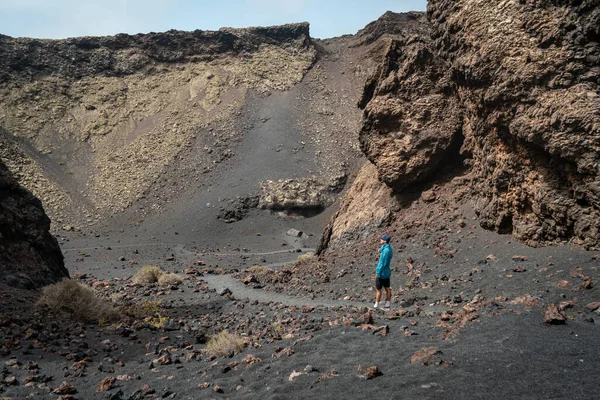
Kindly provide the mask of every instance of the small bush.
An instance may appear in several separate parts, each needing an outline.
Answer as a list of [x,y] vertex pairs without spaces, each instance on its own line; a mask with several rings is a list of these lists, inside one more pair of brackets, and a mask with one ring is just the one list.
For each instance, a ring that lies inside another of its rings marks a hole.
[[153,300],[138,300],[121,306],[123,313],[136,319],[140,319],[153,318],[160,316],[161,302]]
[[318,260],[314,252],[308,252],[304,254],[298,256],[297,261],[297,263],[302,263],[307,264]]
[[133,283],[146,284],[150,284],[158,282],[161,275],[166,273],[157,266],[143,266],[136,272],[132,278]]
[[164,273],[158,277],[158,284],[162,286],[178,285],[182,283],[183,283],[183,278],[180,276],[176,274],[170,273]]
[[248,268],[248,272],[259,275],[264,275],[272,271],[270,268],[262,266],[257,265],[251,266],[253,267]]
[[37,305],[48,309],[53,312],[65,312],[71,315],[79,321],[96,323],[119,320],[120,315],[119,311],[107,300],[98,297],[96,293],[89,287],[73,280],[66,279],[54,284],[50,285],[43,288],[39,299]]
[[235,333],[230,333],[226,330],[224,330],[219,333],[211,337],[208,342],[205,349],[206,353],[212,356],[227,356],[231,350],[235,354],[239,353],[245,347],[246,343],[242,337]]

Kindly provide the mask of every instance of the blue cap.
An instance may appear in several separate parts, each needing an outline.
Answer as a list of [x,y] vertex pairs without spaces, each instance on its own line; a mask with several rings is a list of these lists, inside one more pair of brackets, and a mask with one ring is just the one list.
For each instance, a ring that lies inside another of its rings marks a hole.
[[379,238],[387,242],[388,243],[390,242],[391,238],[388,234],[384,234]]

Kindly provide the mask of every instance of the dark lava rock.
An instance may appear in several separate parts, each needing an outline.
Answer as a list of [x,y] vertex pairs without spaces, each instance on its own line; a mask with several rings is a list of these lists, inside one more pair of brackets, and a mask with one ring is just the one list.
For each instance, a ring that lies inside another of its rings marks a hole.
[[64,265],[63,257],[57,241],[50,233],[50,220],[44,211],[41,201],[30,192],[19,185],[8,170],[4,163],[0,160],[0,281],[19,288],[32,289],[54,283],[70,275]]
[[[309,46],[309,23],[299,23],[280,26],[239,29],[222,29],[218,31],[204,31],[198,30],[191,32],[171,30],[167,32],[131,35],[125,34],[103,37],[83,37],[60,40],[43,40],[24,38],[12,38],[8,36],[0,35],[0,82],[9,79],[18,80],[57,74],[78,79],[83,76],[119,76],[130,75],[149,68],[156,62],[170,63],[192,61],[201,59],[209,61],[219,54],[229,54],[233,55],[255,51],[261,44],[286,45],[304,48]],[[123,50],[129,50],[129,58],[121,55]]]
[[245,197],[238,197],[232,200],[229,200],[229,204],[221,209],[218,215],[218,219],[220,219],[227,223],[231,223],[239,221],[246,217],[251,209],[256,208],[258,205],[259,200],[258,196],[249,196]]

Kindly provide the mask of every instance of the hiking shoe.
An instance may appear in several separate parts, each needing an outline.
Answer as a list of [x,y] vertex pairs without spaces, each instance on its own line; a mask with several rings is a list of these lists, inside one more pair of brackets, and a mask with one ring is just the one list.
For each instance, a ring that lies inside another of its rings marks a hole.
[[384,306],[384,308],[390,308],[391,306],[390,302],[388,301],[387,300]]
[[373,307],[374,308],[378,308],[379,307],[379,303],[377,302],[376,301]]

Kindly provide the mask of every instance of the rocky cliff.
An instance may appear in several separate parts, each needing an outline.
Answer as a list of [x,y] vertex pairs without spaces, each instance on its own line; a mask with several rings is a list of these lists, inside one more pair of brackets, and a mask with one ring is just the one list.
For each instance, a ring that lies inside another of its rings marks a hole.
[[49,232],[50,226],[50,220],[45,213],[40,201],[16,182],[4,164],[0,160],[0,282],[13,286],[25,289],[32,289],[55,282],[64,277],[68,277],[68,272],[64,266],[63,257],[57,241]]
[[250,90],[264,96],[276,90],[286,90],[301,81],[316,59],[316,51],[311,42],[308,23],[275,27],[186,32],[174,31],[147,34],[76,38],[63,40],[40,40],[0,36],[0,137],[0,154],[17,178],[43,200],[55,221],[90,224],[109,214],[124,210],[158,185],[166,169],[177,163],[182,152],[193,147],[203,149],[188,178],[176,181],[172,193],[162,193],[153,205],[155,212],[165,202],[232,154],[231,145],[241,137],[241,129],[235,122]]
[[600,2],[596,0],[580,1],[461,1],[433,0],[428,5],[427,22],[429,30],[427,35],[398,35],[390,40],[378,72],[366,85],[361,105],[364,109],[364,121],[360,136],[361,148],[377,169],[379,179],[399,194],[424,182],[435,182],[452,163],[466,158],[471,195],[482,226],[503,233],[510,233],[532,246],[563,240],[572,240],[586,247],[598,247],[600,243],[600,102]]

